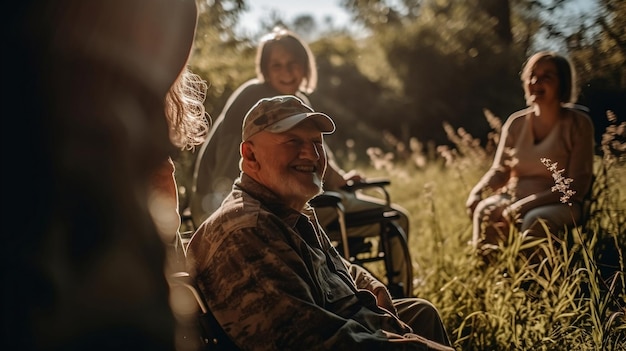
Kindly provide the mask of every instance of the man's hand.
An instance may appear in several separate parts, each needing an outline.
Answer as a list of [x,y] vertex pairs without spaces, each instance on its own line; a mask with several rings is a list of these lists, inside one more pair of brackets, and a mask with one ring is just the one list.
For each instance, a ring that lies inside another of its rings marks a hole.
[[349,269],[349,272],[355,281],[355,285],[360,289],[364,289],[369,291],[376,297],[378,306],[388,311],[392,314],[397,317],[397,311],[393,304],[391,295],[384,284],[372,275],[364,268],[358,265],[351,263],[344,259]]
[[384,287],[376,287],[372,292],[376,297],[378,306],[388,311],[392,314],[397,317],[397,311],[394,305],[393,306],[392,298],[388,290]]

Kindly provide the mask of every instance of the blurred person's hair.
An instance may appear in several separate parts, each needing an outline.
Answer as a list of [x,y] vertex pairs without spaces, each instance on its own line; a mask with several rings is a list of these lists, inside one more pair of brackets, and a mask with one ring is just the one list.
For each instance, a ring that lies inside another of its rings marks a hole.
[[197,145],[202,144],[206,138],[210,127],[210,117],[205,109],[204,103],[208,86],[206,82],[198,75],[192,72],[189,67],[185,67],[168,92],[166,96],[165,112],[169,128],[169,136],[173,145],[182,149],[191,150]]

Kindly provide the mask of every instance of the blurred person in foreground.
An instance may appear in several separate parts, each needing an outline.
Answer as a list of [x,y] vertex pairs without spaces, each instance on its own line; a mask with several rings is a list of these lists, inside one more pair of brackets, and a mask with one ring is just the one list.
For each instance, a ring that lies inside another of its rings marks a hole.
[[308,201],[321,192],[326,163],[323,135],[334,132],[334,123],[327,115],[314,111],[295,96],[285,95],[260,100],[245,116],[241,133],[241,176],[235,180],[231,191],[222,204],[194,233],[188,248],[188,269],[206,300],[209,308],[232,341],[243,350],[312,350],[321,349],[344,350],[453,350],[438,312],[430,302],[416,298],[392,300],[386,287],[364,269],[342,258],[331,244]]
[[[550,233],[554,234],[580,220],[583,198],[590,188],[593,174],[594,137],[593,124],[584,107],[574,104],[578,96],[575,70],[568,59],[554,52],[543,51],[530,56],[520,73],[528,108],[513,113],[505,122],[492,166],[470,192],[466,205],[473,222],[473,244],[480,253],[487,254],[508,241],[509,225],[515,224],[525,236],[544,237]],[[560,191],[553,191],[555,184],[555,175],[560,175],[562,179]],[[567,184],[567,178],[572,179],[571,183]]]
[[[152,178],[152,187],[149,192],[149,209],[157,229],[166,248],[166,261],[165,274],[173,285],[170,289],[170,304],[176,320],[176,349],[180,351],[187,350],[196,350],[199,346],[199,339],[195,322],[197,317],[198,307],[193,300],[187,298],[185,289],[177,289],[179,283],[174,276],[178,273],[185,270],[185,248],[180,236],[181,217],[179,211],[180,206],[175,165],[171,155],[156,172]],[[165,101],[165,114],[169,129],[169,137],[172,144],[180,150],[193,150],[195,146],[201,144],[205,139],[210,126],[208,116],[205,110],[204,103],[208,86],[200,76],[192,72],[190,68],[186,66],[168,91]]]
[[7,103],[22,108],[21,115],[7,122],[2,130],[14,136],[27,132],[27,138],[4,148],[8,154],[5,162],[13,170],[10,174],[11,205],[4,218],[15,230],[4,231],[5,241],[3,299],[3,342],[6,350],[174,350],[174,322],[168,299],[168,287],[164,272],[165,256],[164,247],[151,217],[148,198],[152,177],[174,151],[165,114],[165,96],[185,66],[194,37],[197,14],[194,0],[48,0],[16,2],[5,22],[11,26],[7,62],[11,86],[3,96]]
[[[169,129],[169,135],[171,143],[181,150],[193,150],[197,145],[201,145],[205,140],[210,127],[208,115],[204,106],[208,85],[200,76],[192,72],[189,67],[185,67],[168,92],[166,98],[165,113]],[[153,180],[153,187],[149,197],[151,212],[152,216],[165,244],[176,248],[178,244],[178,236],[181,222],[178,186],[176,181],[175,166],[172,156],[168,158],[155,174]],[[170,256],[169,269],[173,271],[184,269],[184,266],[178,266],[175,261],[180,258]]]
[[[233,92],[222,111],[215,121],[207,140],[199,150],[194,171],[194,189],[192,190],[190,208],[194,224],[198,225],[217,209],[231,189],[233,181],[239,176],[239,145],[242,122],[246,113],[259,99],[280,95],[295,95],[308,105],[312,107],[307,95],[315,90],[317,83],[317,71],[315,59],[308,45],[294,33],[283,28],[278,27],[261,39],[257,49],[255,64],[257,77],[246,82]],[[350,213],[387,207],[382,199],[357,192],[346,191],[344,187],[350,182],[359,182],[363,177],[354,171],[345,172],[335,161],[331,150],[326,146],[328,157],[328,167],[324,180],[324,189],[340,193],[346,214]],[[402,245],[396,237],[391,240],[394,270],[398,272],[396,276],[396,282],[403,282],[407,279],[404,267]],[[348,237],[360,237],[377,236],[381,230],[378,223],[349,228]],[[394,203],[392,208],[398,212],[399,218],[394,220],[404,232],[408,240],[409,226],[408,211]],[[332,208],[319,208],[318,213],[320,223],[325,227],[337,220],[337,212]],[[338,238],[339,232],[328,234]]]

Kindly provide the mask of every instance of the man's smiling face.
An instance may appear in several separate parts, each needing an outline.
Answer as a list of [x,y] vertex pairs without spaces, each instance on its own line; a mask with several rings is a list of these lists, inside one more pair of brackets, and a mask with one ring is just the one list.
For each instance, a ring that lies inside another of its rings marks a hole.
[[[313,120],[305,120],[286,132],[280,133],[274,133],[263,131],[251,137],[244,148],[253,153],[256,165],[253,176],[257,181],[271,190],[291,207],[297,210],[301,210],[305,203],[322,191],[322,180],[326,165],[325,150],[323,144],[323,135]],[[250,155],[244,155],[244,162],[251,162]]]

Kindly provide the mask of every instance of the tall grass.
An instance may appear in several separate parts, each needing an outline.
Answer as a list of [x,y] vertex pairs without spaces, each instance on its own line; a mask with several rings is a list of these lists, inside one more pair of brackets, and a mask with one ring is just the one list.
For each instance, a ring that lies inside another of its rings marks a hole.
[[[449,125],[443,125],[454,147],[425,144],[414,138],[405,146],[390,134],[384,134],[392,150],[369,149],[370,165],[359,167],[355,160],[354,143],[348,142],[343,159],[345,169],[356,168],[369,177],[384,176],[392,181],[388,189],[392,200],[410,211],[409,243],[414,269],[414,295],[431,301],[438,307],[457,350],[580,350],[609,351],[626,350],[626,282],[624,257],[626,242],[626,123],[619,123],[611,111],[606,112],[609,122],[600,144],[594,168],[594,181],[586,217],[581,223],[565,232],[540,239],[527,238],[514,227],[510,228],[510,239],[489,264],[476,255],[469,244],[472,236],[470,219],[466,212],[465,202],[470,190],[491,164],[502,126],[501,119],[485,110],[485,116],[492,129],[485,144],[463,130]],[[192,157],[184,153],[177,161],[177,176],[180,185],[188,185]],[[531,264],[520,257],[520,252],[539,251],[543,260]],[[186,193],[180,193],[184,209]]]
[[[379,149],[369,149],[371,165],[362,172],[370,176],[384,176],[393,180],[389,190],[393,201],[405,207],[411,214],[409,242],[415,273],[415,295],[429,299],[439,308],[456,348],[461,350],[626,350],[626,283],[624,254],[626,235],[626,123],[617,124],[615,116],[609,111],[607,117],[611,123],[605,132],[595,164],[593,189],[586,219],[563,233],[555,233],[544,238],[527,238],[514,227],[510,228],[509,242],[488,264],[474,253],[469,243],[471,236],[471,222],[465,208],[465,201],[471,188],[491,164],[502,124],[499,118],[485,110],[485,116],[493,129],[485,146],[462,129],[455,130],[450,124],[444,126],[454,147],[426,147],[414,138],[407,147],[397,142],[392,152],[383,152]],[[528,262],[519,252],[534,251],[541,253],[539,262]]]

